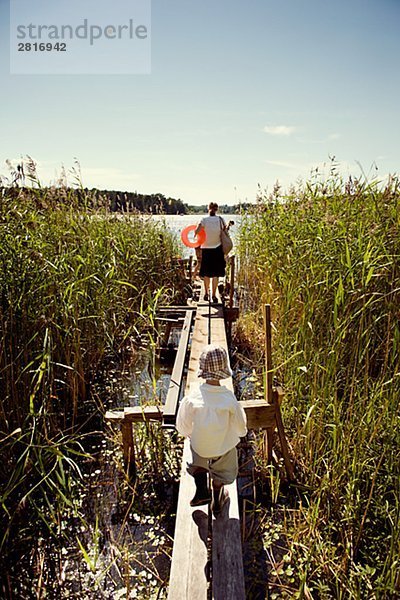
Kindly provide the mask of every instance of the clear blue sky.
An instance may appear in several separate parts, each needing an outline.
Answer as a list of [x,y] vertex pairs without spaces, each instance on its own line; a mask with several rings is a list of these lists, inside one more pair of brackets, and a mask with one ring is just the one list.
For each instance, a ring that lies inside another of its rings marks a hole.
[[285,188],[299,177],[308,178],[311,168],[328,161],[328,155],[336,155],[344,174],[359,174],[358,161],[367,173],[376,162],[379,177],[399,171],[400,155],[399,99],[400,95],[400,0],[201,0],[152,0],[152,71],[150,75],[9,75],[9,1],[0,0],[0,174],[6,174],[6,158],[16,163],[26,153],[38,161],[42,183],[55,180],[63,164],[68,171],[76,157],[80,163],[84,186],[165,194],[195,205],[213,200],[222,203],[256,199],[257,185],[271,190],[277,178]]

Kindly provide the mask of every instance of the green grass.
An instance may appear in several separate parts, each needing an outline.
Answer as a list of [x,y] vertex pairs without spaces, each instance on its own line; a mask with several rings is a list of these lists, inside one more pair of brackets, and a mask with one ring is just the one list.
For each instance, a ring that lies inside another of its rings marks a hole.
[[[240,282],[246,293],[247,314],[242,321],[242,329],[250,322],[252,340],[262,336],[261,307],[264,302],[271,303],[274,324],[273,341],[274,375],[285,387],[284,418],[295,458],[298,479],[311,490],[301,498],[298,508],[285,514],[285,534],[289,550],[287,559],[296,574],[296,584],[288,583],[288,597],[321,598],[390,598],[399,593],[400,529],[400,414],[399,409],[400,375],[399,345],[400,267],[400,183],[395,177],[384,185],[351,180],[345,183],[334,176],[324,182],[314,180],[284,196],[278,192],[260,199],[253,215],[243,221],[240,244]],[[261,343],[254,359],[261,365]]]

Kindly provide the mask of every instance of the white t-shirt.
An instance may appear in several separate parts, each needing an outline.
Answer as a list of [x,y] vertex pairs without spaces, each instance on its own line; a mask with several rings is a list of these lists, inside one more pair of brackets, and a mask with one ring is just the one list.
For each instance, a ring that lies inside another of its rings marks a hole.
[[216,215],[214,216],[207,216],[202,219],[199,223],[203,226],[206,233],[206,238],[205,242],[201,246],[201,248],[215,248],[221,245],[221,227],[225,226],[225,223],[223,219]]
[[179,432],[186,437],[190,437],[191,445],[196,453],[205,458],[211,458],[221,456],[236,446],[240,438],[246,435],[247,431],[245,412],[233,393],[226,386],[216,386],[205,383],[200,384],[196,383],[192,387],[189,394],[182,399],[177,416],[176,426]]

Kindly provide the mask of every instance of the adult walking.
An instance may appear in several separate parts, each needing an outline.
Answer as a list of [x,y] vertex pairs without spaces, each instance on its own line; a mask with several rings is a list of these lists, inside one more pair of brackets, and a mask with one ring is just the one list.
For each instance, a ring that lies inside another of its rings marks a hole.
[[208,302],[210,291],[210,281],[211,283],[211,288],[212,302],[217,303],[218,301],[216,296],[219,277],[224,277],[226,264],[221,241],[221,230],[226,228],[226,224],[222,217],[217,216],[218,204],[212,201],[208,207],[208,216],[204,217],[199,223],[195,231],[196,236],[201,230],[205,230],[206,236],[205,242],[201,245],[202,253],[201,265],[199,274],[204,280],[204,287],[205,289],[204,300]]

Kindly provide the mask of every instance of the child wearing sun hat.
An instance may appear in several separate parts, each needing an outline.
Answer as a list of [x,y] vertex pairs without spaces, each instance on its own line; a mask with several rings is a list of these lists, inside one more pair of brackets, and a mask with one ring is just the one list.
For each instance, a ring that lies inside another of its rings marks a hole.
[[222,346],[207,345],[202,352],[199,361],[198,376],[206,381],[193,386],[189,394],[182,399],[177,417],[176,427],[181,434],[190,438],[192,457],[187,470],[195,478],[196,492],[190,503],[193,507],[211,502],[211,496],[207,481],[207,472],[211,475],[213,491],[212,508],[215,515],[219,514],[228,497],[224,485],[234,482],[238,472],[238,462],[236,446],[239,441],[247,432],[245,412],[232,391],[219,382],[232,376],[232,372],[229,365],[227,352]]

